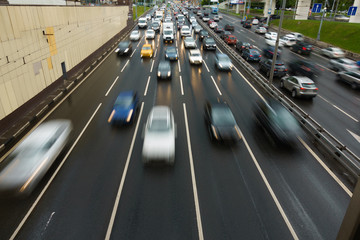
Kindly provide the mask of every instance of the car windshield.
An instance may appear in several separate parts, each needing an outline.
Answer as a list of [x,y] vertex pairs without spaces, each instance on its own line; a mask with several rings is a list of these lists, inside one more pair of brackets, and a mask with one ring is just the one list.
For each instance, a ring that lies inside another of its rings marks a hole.
[[260,53],[258,51],[254,49],[250,49],[249,53],[250,51],[250,54],[258,55]]
[[146,50],[150,50],[152,48],[148,46],[145,46],[141,49]]
[[296,131],[298,128],[298,124],[294,117],[285,109],[283,108],[278,108],[276,112],[276,113],[271,111],[270,117],[274,122],[276,124],[282,129],[286,131]]
[[151,30],[149,30],[145,32],[148,34],[153,34],[155,32]]
[[148,129],[152,132],[167,131],[170,129],[169,122],[168,123],[167,119],[153,119],[149,125]]
[[163,32],[165,33],[163,34],[167,35],[171,35],[172,33],[171,29],[170,31],[168,30],[167,30]]
[[228,62],[231,60],[227,57],[229,56],[223,55],[219,55],[218,57],[219,61],[224,62]]
[[308,88],[316,88],[315,84],[313,83],[302,83],[302,86]]
[[192,42],[195,41],[191,38],[186,38],[185,41],[188,42]]
[[133,96],[121,96],[123,97],[118,97],[116,100],[114,105],[117,107],[121,107],[126,108],[130,106],[132,102]]
[[139,31],[134,31],[133,30],[132,35],[138,35],[139,33]]
[[129,45],[129,43],[127,42],[120,42],[118,46],[118,47],[123,48],[130,46]]
[[170,66],[168,62],[165,62],[163,61],[159,63],[158,69],[161,71],[169,71],[170,70]]
[[215,43],[214,39],[210,38],[208,38],[207,40],[206,38],[206,43],[211,44]]
[[212,108],[212,116],[213,124],[217,125],[218,126],[230,126],[228,125],[234,126],[236,123],[233,115],[229,108],[220,106],[216,106]]
[[196,52],[197,53],[191,53],[192,56],[200,56],[200,53]]
[[140,18],[139,23],[146,23],[146,20],[145,19],[141,19]]
[[176,53],[176,49],[174,48],[168,48],[167,51],[167,53]]

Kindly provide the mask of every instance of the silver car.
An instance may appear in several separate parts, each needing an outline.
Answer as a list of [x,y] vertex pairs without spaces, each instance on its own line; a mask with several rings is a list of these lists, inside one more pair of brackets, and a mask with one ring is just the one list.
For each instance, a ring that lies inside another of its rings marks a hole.
[[280,83],[280,87],[285,89],[291,92],[291,95],[293,98],[298,97],[307,97],[311,98],[316,97],[318,90],[318,89],[315,84],[312,80],[306,77],[300,76],[286,76],[281,79]]
[[345,57],[345,53],[339,48],[335,47],[328,47],[330,48],[321,49],[321,53],[326,56],[330,58],[343,58]]
[[135,30],[131,32],[130,36],[130,40],[135,41],[139,40],[140,38],[140,31],[136,30]]
[[70,134],[72,130],[72,124],[70,120],[62,120],[52,120],[45,122],[40,125],[32,132],[5,158],[0,167],[0,189],[1,195],[20,196],[25,196],[30,194],[37,184],[42,178],[62,151],[68,142]]
[[359,68],[355,61],[345,58],[340,58],[336,59],[331,59],[329,63],[330,63],[330,68],[335,70],[338,71],[349,71],[358,70]]
[[350,84],[353,89],[359,88],[360,86],[360,72],[358,71],[342,71],[344,72],[339,72],[337,75],[339,79],[340,80]]
[[142,154],[143,162],[145,165],[150,163],[152,161],[164,161],[170,165],[174,165],[175,157],[175,148],[176,126],[174,122],[174,118],[171,109],[167,106],[154,106],[148,116],[147,122],[144,131],[144,140]]
[[232,71],[233,65],[229,57],[225,54],[220,53],[216,53],[215,58],[215,66],[220,70]]
[[194,37],[186,37],[184,40],[184,44],[185,48],[196,48],[196,44],[194,39],[192,38]]
[[191,32],[189,27],[184,25],[181,29],[180,32],[181,37],[191,36]]
[[155,37],[155,31],[151,29],[147,30],[146,30],[145,34],[145,38],[148,39],[154,39]]

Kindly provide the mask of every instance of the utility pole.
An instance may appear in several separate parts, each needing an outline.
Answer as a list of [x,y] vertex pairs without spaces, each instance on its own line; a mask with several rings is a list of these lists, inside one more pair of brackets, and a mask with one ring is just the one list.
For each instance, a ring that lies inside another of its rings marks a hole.
[[138,18],[137,13],[137,0],[135,0],[135,10],[136,20]]
[[271,12],[272,8],[271,10],[272,6],[272,0],[270,0],[270,7],[268,9],[268,15],[266,24],[269,25],[269,23]]
[[271,86],[272,85],[274,73],[274,69],[277,57],[278,48],[279,44],[280,31],[281,31],[282,24],[284,17],[284,11],[286,7],[286,0],[283,0],[283,7],[282,5],[280,20],[279,25],[276,42],[275,45],[275,49],[273,54],[271,70],[270,69],[269,86]]
[[325,2],[325,7],[324,7],[322,15],[320,24],[317,36],[317,41],[321,40],[320,39],[320,34],[322,26],[325,13],[327,8],[326,9],[327,4],[327,0]]

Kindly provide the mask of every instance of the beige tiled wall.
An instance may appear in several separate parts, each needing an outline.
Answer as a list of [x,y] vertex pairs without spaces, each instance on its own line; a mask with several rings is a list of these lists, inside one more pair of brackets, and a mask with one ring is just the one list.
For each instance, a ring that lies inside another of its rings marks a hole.
[[[62,75],[61,63],[65,61],[67,70],[69,70],[105,43],[125,27],[129,10],[128,6],[112,7],[60,7],[44,6],[40,7],[34,6],[0,6],[0,120],[9,114],[48,86]],[[53,35],[44,35],[45,30],[53,31]]]

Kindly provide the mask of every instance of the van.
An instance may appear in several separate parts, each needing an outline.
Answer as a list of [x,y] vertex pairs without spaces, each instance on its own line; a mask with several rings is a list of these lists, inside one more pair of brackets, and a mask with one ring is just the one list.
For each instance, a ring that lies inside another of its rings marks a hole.
[[170,23],[164,23],[163,26],[163,40],[165,43],[170,42],[171,44],[174,40],[174,26],[172,22]]
[[147,19],[145,18],[139,18],[138,23],[138,27],[141,28],[147,28]]

